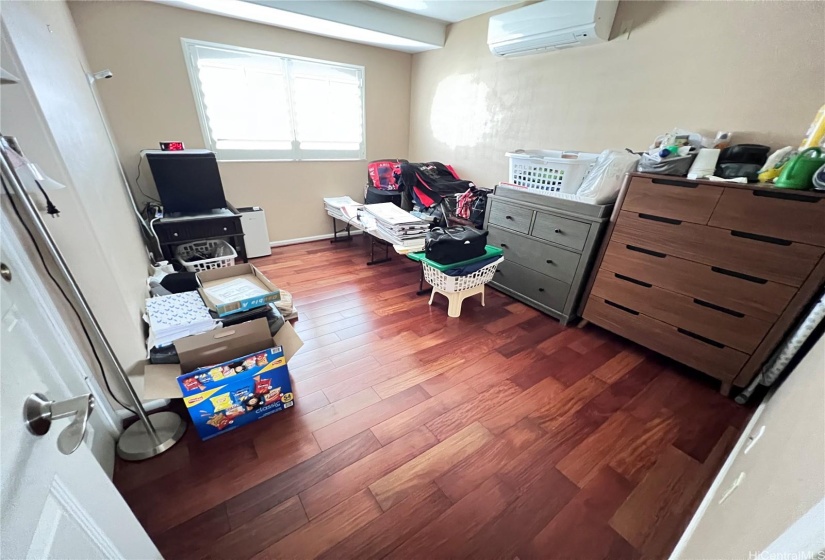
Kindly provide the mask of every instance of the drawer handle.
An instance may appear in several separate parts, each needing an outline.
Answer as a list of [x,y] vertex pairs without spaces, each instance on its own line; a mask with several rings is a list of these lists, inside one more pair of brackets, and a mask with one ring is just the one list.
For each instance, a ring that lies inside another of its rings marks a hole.
[[761,284],[766,284],[768,280],[757,277],[737,272],[714,266],[712,266],[710,271],[717,273],[737,278],[751,282]]
[[554,231],[554,233],[559,234],[563,233],[561,232],[563,231],[559,228],[555,228]]
[[689,182],[673,180],[665,179],[652,179],[651,182],[655,184],[660,184],[679,187],[688,188],[697,188],[699,184]]
[[610,306],[614,307],[618,309],[636,316],[640,314],[639,312],[629,308],[613,302],[608,300],[604,300],[605,303]]
[[510,220],[514,220],[513,216],[507,215],[506,214],[505,219]]
[[626,276],[614,272],[614,276],[618,279],[631,283],[647,288],[651,288],[652,284],[648,283]]
[[228,231],[228,229],[229,228],[225,227],[224,226],[223,231]]
[[538,288],[539,293],[540,292],[544,292],[546,290],[543,288]]
[[793,245],[791,241],[778,238],[734,230],[729,233],[735,237],[750,239],[762,242],[785,246]]
[[552,264],[555,262],[551,259],[547,259],[546,262],[548,264]]
[[681,328],[677,328],[677,331],[682,334],[690,337],[715,347],[720,348],[725,348],[725,345],[687,330]]
[[500,244],[502,248],[509,248],[509,247],[506,243],[502,243]]
[[745,317],[744,314],[727,308],[720,306],[698,299],[694,298],[693,300],[694,304],[708,308],[739,318]]
[[174,237],[178,237],[178,233],[176,232],[174,232],[173,235]]
[[771,191],[762,191],[756,190],[751,192],[753,196],[782,199],[800,202],[815,203],[819,202],[820,198],[818,198],[802,195],[783,192]]
[[675,225],[679,225],[683,222],[680,220],[672,219],[649,214],[639,213],[638,217],[642,219]]
[[638,252],[659,258],[666,258],[666,254],[635,246],[631,245],[626,245],[626,249],[633,251]]

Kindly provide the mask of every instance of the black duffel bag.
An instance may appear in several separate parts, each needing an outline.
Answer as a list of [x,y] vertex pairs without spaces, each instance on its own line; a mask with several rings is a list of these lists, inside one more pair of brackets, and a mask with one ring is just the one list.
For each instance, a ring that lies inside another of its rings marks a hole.
[[445,228],[441,227],[434,228],[427,233],[425,241],[425,257],[433,261],[442,264],[451,264],[485,256],[488,232],[484,230],[479,230],[465,226],[457,226]]

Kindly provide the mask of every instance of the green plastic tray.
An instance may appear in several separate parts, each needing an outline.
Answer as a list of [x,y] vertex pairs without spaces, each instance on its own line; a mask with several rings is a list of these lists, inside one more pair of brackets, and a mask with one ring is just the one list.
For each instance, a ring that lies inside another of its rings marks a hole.
[[464,261],[450,264],[440,264],[426,258],[424,251],[406,254],[408,255],[406,256],[415,261],[424,262],[436,269],[443,272],[451,269],[456,268],[496,256],[500,256],[504,253],[502,249],[491,245],[486,245],[485,250],[485,255]]

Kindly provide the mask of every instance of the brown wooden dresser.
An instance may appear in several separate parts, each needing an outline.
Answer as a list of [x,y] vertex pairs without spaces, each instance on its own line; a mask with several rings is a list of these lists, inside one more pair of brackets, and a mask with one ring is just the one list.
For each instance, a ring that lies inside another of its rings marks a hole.
[[808,191],[794,191],[762,185],[741,185],[644,174],[628,174],[591,276],[581,314],[586,320],[721,380],[721,391],[727,395],[732,386],[743,387],[749,383],[825,282],[825,195]]

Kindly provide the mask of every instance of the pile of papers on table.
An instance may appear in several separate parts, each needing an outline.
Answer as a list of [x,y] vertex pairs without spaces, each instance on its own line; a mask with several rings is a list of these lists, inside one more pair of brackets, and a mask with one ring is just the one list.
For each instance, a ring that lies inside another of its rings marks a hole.
[[349,196],[324,198],[325,211],[331,216],[342,221],[349,221],[357,218],[357,210],[365,205],[356,202]]
[[407,247],[414,246],[423,246],[425,236],[430,227],[427,222],[408,213],[392,203],[382,203],[378,204],[369,204],[364,207],[367,213],[375,219],[376,226],[382,237],[396,245]]
[[200,295],[196,290],[146,299],[146,319],[149,325],[151,346],[164,346],[184,337],[209,331],[216,327],[216,323]]

